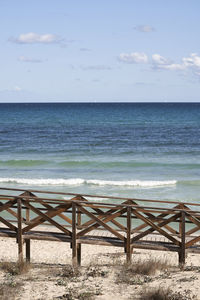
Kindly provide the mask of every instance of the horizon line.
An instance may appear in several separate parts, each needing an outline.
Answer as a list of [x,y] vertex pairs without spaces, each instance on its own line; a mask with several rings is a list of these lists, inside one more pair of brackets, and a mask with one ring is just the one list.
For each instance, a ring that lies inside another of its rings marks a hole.
[[122,103],[127,104],[170,104],[175,103],[179,104],[184,103],[192,104],[199,103],[200,105],[200,101],[18,101],[20,102],[13,101],[1,102],[0,100],[0,104],[124,104]]

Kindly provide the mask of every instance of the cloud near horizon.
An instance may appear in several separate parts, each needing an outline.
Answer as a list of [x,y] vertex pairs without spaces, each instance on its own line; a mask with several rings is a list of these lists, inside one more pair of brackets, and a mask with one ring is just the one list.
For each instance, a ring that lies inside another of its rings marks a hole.
[[125,63],[131,64],[136,63],[146,63],[148,62],[148,58],[146,54],[144,53],[134,52],[129,54],[125,53],[121,53],[119,57],[119,60]]
[[160,69],[166,70],[177,71],[192,70],[194,74],[200,76],[200,55],[199,57],[197,53],[191,53],[188,57],[184,57],[181,59],[181,63],[175,63],[170,59],[168,59],[164,57],[159,54],[153,54],[150,60],[147,55],[145,53],[134,52],[129,54],[127,53],[121,53],[119,56],[119,61],[126,63],[132,64],[134,63],[141,64],[139,63],[145,64],[149,63],[154,70],[162,70]]
[[64,39],[61,39],[58,35],[52,34],[39,34],[32,32],[28,32],[30,33],[21,34],[16,38],[10,38],[9,41],[20,44],[33,44],[37,43],[44,44],[58,43],[62,41]]
[[172,60],[167,59],[164,57],[158,54],[153,54],[152,57],[153,68],[155,69],[159,69],[174,70],[183,70],[185,69],[185,65],[183,64],[179,64],[175,63],[174,64]]

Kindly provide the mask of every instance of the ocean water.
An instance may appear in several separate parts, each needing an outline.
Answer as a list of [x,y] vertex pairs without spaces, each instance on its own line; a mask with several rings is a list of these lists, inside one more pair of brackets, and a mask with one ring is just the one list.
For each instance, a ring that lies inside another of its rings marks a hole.
[[34,104],[0,104],[0,187],[32,189],[113,196],[149,199],[174,200],[192,202],[199,202],[200,198],[200,104],[196,103],[107,103],[36,103]]

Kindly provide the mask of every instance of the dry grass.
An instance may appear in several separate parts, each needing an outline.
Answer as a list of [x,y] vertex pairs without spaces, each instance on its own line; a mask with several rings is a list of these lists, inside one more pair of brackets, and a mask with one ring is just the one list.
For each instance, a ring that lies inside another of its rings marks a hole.
[[66,285],[66,291],[63,295],[53,298],[54,299],[58,299],[77,300],[94,300],[96,295],[97,296],[102,295],[101,288],[90,285],[87,284],[89,283],[81,283],[81,284],[73,286],[70,284],[71,285]]
[[17,294],[19,293],[23,283],[22,281],[19,276],[17,280],[15,276],[21,275],[28,272],[30,270],[31,266],[31,265],[25,262],[20,262],[22,263],[16,262],[1,262],[0,264],[0,268],[4,273],[4,281],[0,283],[0,300],[11,300],[15,299]]
[[140,260],[131,264],[130,266],[127,266],[127,268],[131,273],[136,274],[147,275],[149,276],[154,275],[159,271],[164,271],[168,270],[171,266],[167,260],[150,259],[146,261],[144,261]]
[[79,268],[75,268],[71,265],[65,265],[67,266],[63,267],[61,271],[58,275],[59,276],[66,278],[72,279],[70,278],[76,278],[80,276],[81,274],[81,272]]
[[102,266],[100,266],[96,264],[92,264],[88,265],[84,273],[85,276],[88,277],[104,277],[104,278],[108,276],[109,271]]
[[55,299],[59,299],[76,300],[94,300],[95,293],[91,291],[78,291],[78,290],[73,288],[69,288],[67,292],[61,296],[54,298]]
[[14,276],[8,273],[8,275],[7,273],[4,280],[0,285],[0,300],[10,300],[15,299],[16,295],[18,294],[21,287],[23,285],[21,281],[16,281]]
[[[145,289],[143,293],[141,295],[140,300],[195,300],[195,299],[197,300],[196,296],[191,295],[191,292],[188,290],[186,290],[182,292],[174,292],[169,289],[170,288],[166,289],[160,287],[156,289]],[[134,299],[133,297],[132,299]]]
[[[75,268],[70,265],[52,265],[44,264],[32,265],[25,263],[20,264],[18,263],[4,262],[0,263],[0,269],[3,271],[1,275],[3,279],[0,285],[0,300],[5,300],[24,299],[23,295],[31,285],[33,289],[39,291],[44,300],[44,285],[48,295],[48,284],[51,288],[49,290],[55,289],[55,294],[53,291],[51,298],[45,299],[89,300],[98,299],[97,296],[102,295],[106,296],[108,289],[105,289],[105,278],[108,276],[109,288],[117,291],[117,297],[126,290],[127,299],[133,299],[148,300],[197,300],[197,298],[191,294],[189,290],[180,289],[181,292],[174,292],[164,284],[165,289],[160,286],[163,286],[162,275],[171,276],[174,271],[173,266],[164,258],[159,260],[154,258],[150,258],[146,260],[138,260],[129,265],[124,263],[119,255],[114,255],[116,265],[100,265],[95,262],[83,267]],[[188,274],[187,279],[182,272],[177,284],[188,281],[189,282],[197,279],[198,274],[192,275]],[[157,279],[159,288],[151,288],[155,285]],[[31,269],[30,274],[24,274]],[[115,274],[115,279],[113,283],[113,274]]]
[[20,275],[28,272],[31,268],[31,267],[30,263],[22,262],[1,262],[0,265],[0,269],[9,274],[14,276],[16,275]]
[[150,276],[154,275],[158,272],[164,271],[168,270],[171,266],[167,261],[168,260],[162,260],[164,261],[154,259],[150,259],[146,261],[144,261],[140,260],[129,265],[130,264],[124,264],[120,266],[118,266],[118,270],[116,274],[116,283],[118,284],[123,283],[131,285],[140,285],[144,283],[152,281],[152,279]]
[[16,296],[17,289],[16,285],[15,287],[9,286],[4,283],[1,283],[0,286],[0,299],[3,300],[14,300]]

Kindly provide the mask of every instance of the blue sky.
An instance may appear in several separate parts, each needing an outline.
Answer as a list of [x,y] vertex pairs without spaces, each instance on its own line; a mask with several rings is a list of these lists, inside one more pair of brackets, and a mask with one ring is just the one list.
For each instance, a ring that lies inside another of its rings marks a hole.
[[56,0],[17,0],[0,0],[0,47],[1,51],[0,62],[1,69],[0,76],[0,102],[64,101],[68,102],[91,101],[129,101],[133,102],[154,101],[200,101],[200,22],[199,18],[200,0],[170,0],[166,1],[156,0],[98,0]]

